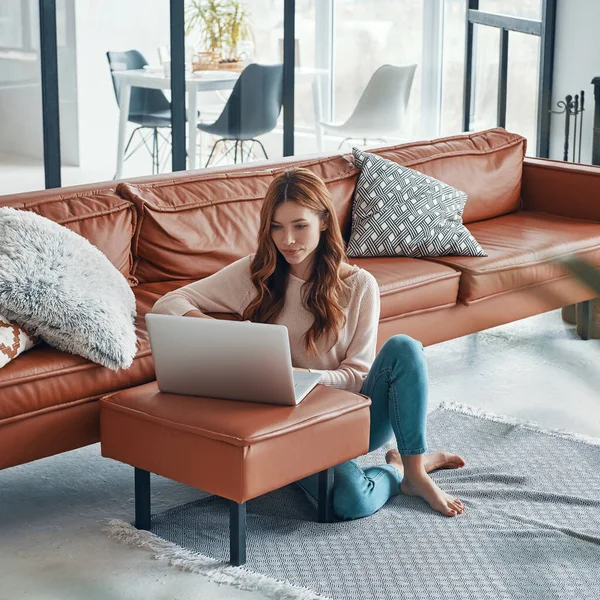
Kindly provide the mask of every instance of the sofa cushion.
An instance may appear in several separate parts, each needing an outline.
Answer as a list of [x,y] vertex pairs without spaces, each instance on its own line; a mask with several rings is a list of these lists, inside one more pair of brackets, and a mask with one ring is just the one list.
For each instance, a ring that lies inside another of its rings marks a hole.
[[129,277],[132,264],[131,245],[136,223],[136,213],[134,205],[117,194],[113,187],[100,185],[93,190],[88,186],[82,186],[65,189],[53,189],[6,196],[0,200],[0,206],[9,206],[16,209],[29,210],[63,225],[87,239],[104,253],[115,267],[125,276]]
[[208,170],[192,174],[172,175],[145,182],[119,184],[118,191],[123,197],[134,202],[139,210],[140,217],[134,241],[135,260],[133,273],[140,283],[182,279],[196,280],[211,275],[226,265],[256,250],[260,211],[265,194],[274,174],[291,165],[304,167],[313,171],[323,179],[331,192],[343,232],[348,233],[351,199],[358,171],[350,161],[340,156],[326,158],[292,162],[270,163],[268,170],[265,166]]
[[[379,285],[381,301],[380,319],[421,312],[427,310],[454,306],[456,303],[461,272],[453,268],[427,261],[401,257],[385,258],[349,259],[350,264],[355,264],[371,273],[376,279]],[[194,279],[168,282],[158,282],[139,285],[135,290],[136,296],[144,298],[146,304],[151,308],[154,302],[168,292],[193,282]],[[229,313],[208,313],[217,318],[236,320],[239,316]],[[144,340],[148,339],[144,327]]]
[[[463,214],[463,223],[469,223],[495,217],[518,210],[521,205],[521,183],[526,141],[523,137],[498,128],[476,133],[370,150],[370,152],[433,177],[465,192],[468,197]],[[485,244],[471,231],[485,249]]]
[[[285,168],[299,166],[311,169],[324,180],[332,195],[344,237],[349,238],[351,203],[359,171],[352,163],[350,155],[301,158],[293,157],[276,162],[271,161],[253,166],[244,165],[205,170],[195,173],[170,174],[119,184],[118,193],[138,206],[140,216],[135,235],[133,249],[135,260],[132,273],[141,283],[181,279],[201,279],[255,250],[261,203],[273,175]],[[430,175],[466,192],[469,197],[463,215],[464,224],[517,210],[520,206],[520,188],[525,139],[502,129],[495,130],[418,143],[375,149],[373,153]]]
[[348,256],[365,257],[403,256],[414,258],[451,255],[470,256],[487,256],[484,251],[462,222],[462,215],[467,198],[465,193],[436,179],[373,154],[353,148],[356,163],[361,169],[352,209],[352,231],[347,250]]
[[600,231],[597,223],[530,211],[519,212],[472,224],[470,230],[486,249],[489,257],[443,257],[428,259],[460,270],[462,274],[460,281],[459,298],[463,303],[468,304],[501,294],[545,282],[570,277],[566,269],[554,261],[559,257],[573,253],[600,267]]
[[371,273],[377,280],[380,290],[381,307],[380,314],[381,319],[422,312],[427,310],[451,307],[456,304],[459,284],[460,274],[458,270],[431,262],[417,259],[400,257],[380,258],[350,259],[350,264],[355,264]]
[[[138,314],[136,321],[136,332],[138,339],[138,350],[132,366],[128,369],[115,372],[73,354],[62,352],[43,343],[17,358],[0,370],[0,426],[27,418],[71,407],[98,399],[102,395],[121,389],[139,385],[154,379],[154,370],[144,318],[158,297],[163,294],[141,288],[134,288],[137,302]],[[171,289],[178,286],[179,282],[171,285]]]

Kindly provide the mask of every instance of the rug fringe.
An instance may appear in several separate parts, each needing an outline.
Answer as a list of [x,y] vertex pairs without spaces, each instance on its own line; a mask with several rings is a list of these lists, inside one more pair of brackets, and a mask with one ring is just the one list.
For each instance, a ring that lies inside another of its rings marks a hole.
[[275,579],[249,570],[243,567],[235,567],[193,551],[181,547],[174,543],[165,540],[147,531],[139,530],[129,523],[113,518],[104,529],[110,536],[130,546],[135,546],[149,550],[153,553],[155,559],[166,559],[170,565],[175,566],[183,570],[201,574],[216,583],[229,585],[243,590],[256,591],[276,600],[328,600],[325,596],[321,596],[308,589],[295,586],[287,582]]
[[501,414],[497,414],[471,405],[455,402],[442,401],[437,410],[450,410],[492,421],[513,425],[521,427],[551,436],[558,437],[592,445],[600,446],[600,438],[584,434],[575,433],[562,429],[556,429],[543,427],[537,422]]

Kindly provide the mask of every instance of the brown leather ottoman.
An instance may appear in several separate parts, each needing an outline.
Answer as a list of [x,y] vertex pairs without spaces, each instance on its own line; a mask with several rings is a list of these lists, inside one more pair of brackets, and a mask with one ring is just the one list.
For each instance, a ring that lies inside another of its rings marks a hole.
[[369,441],[369,397],[319,384],[297,407],[289,407],[169,394],[158,391],[156,381],[101,398],[101,454],[135,467],[135,525],[140,529],[150,529],[150,472],[158,474],[230,500],[230,557],[232,564],[239,565],[245,562],[246,501],[315,473],[319,472],[319,520],[332,521],[333,466],[367,452]]

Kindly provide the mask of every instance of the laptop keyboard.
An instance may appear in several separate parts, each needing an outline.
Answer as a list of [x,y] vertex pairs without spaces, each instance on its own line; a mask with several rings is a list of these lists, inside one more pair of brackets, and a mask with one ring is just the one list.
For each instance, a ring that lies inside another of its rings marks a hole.
[[312,374],[307,372],[301,371],[293,371],[294,389],[305,384],[312,379]]

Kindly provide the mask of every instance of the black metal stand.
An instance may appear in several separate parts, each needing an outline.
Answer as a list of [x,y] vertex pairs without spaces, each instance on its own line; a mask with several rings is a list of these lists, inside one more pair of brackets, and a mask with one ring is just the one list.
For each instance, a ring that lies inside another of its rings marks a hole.
[[230,500],[230,561],[233,566],[239,566],[245,564],[246,560],[246,503],[237,503]]
[[[585,93],[583,89],[578,96],[566,95],[565,100],[556,103],[561,110],[552,112],[556,114],[565,114],[564,152],[563,161],[569,161],[569,146],[571,134],[571,120],[573,117],[573,144],[571,162],[581,162],[581,152],[583,132],[583,114],[585,110]],[[578,334],[583,341],[592,338],[593,320],[593,306],[591,300],[567,306],[562,309],[562,319],[569,322],[571,315],[575,314],[575,320]],[[600,158],[600,129],[596,130],[600,125],[600,92],[597,86],[595,90],[596,107],[594,123],[594,146],[592,156],[592,164],[599,164]],[[600,84],[600,78],[596,78],[591,82]]]
[[[238,140],[226,138],[219,138],[214,144],[205,165],[205,168],[209,166],[211,160],[218,144],[223,143],[225,148],[227,148],[226,142],[234,142],[233,146],[226,150],[215,164],[217,164],[233,152],[234,156],[234,164],[238,164],[238,151],[239,153],[240,162],[247,162],[252,157],[255,161],[257,158],[253,151],[254,145],[255,143],[259,145],[264,155],[265,159],[269,158],[261,141],[253,138],[248,140]],[[250,146],[245,148],[244,147],[244,142]],[[246,151],[246,156],[244,159],[244,151]]]
[[579,94],[566,96],[564,101],[558,101],[557,106],[562,110],[556,111],[550,111],[554,114],[565,114],[564,152],[563,158],[564,162],[569,160],[569,148],[571,132],[571,119],[574,118],[573,138],[572,162],[581,162],[581,154],[583,122],[583,113],[585,109],[585,92],[582,90]]
[[143,530],[150,530],[151,513],[150,472],[137,468],[136,467],[134,476],[135,482],[135,528]]
[[600,165],[600,77],[595,77],[592,81],[594,88],[594,94],[595,104],[593,130],[592,165]]
[[318,520],[322,523],[328,523],[333,522],[334,518],[333,507],[333,495],[334,473],[333,468],[329,468],[329,469],[322,471],[318,474]]

